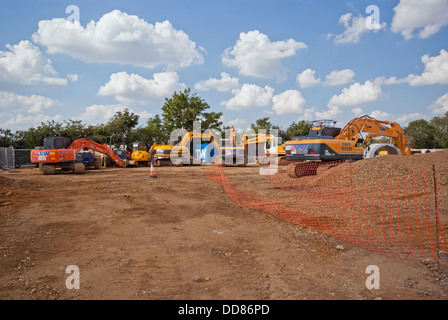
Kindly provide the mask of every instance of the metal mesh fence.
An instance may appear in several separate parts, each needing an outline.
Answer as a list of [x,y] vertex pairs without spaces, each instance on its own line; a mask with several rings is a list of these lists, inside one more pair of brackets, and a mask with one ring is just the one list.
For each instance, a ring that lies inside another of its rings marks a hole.
[[7,148],[0,148],[0,167],[2,170],[13,171],[15,170],[15,154],[14,149],[13,147],[9,147]]
[[368,249],[404,260],[422,261],[427,259],[445,263],[439,259],[439,251],[446,252],[448,230],[441,225],[437,194],[437,182],[433,169],[367,183],[359,183],[353,178],[355,168],[349,163],[329,163],[317,171],[314,163],[301,165],[304,174],[302,178],[291,178],[286,174],[286,170],[280,167],[277,174],[265,177],[265,186],[260,178],[255,178],[256,182],[252,186],[236,176],[227,176],[225,168],[216,166],[208,172],[208,178],[221,183],[228,196],[239,206],[249,209],[257,209],[279,218],[358,245]]

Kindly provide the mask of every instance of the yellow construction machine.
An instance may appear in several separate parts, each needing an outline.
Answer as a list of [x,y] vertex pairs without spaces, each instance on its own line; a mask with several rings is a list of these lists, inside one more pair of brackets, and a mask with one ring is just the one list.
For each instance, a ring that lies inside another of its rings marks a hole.
[[186,133],[183,137],[180,142],[171,148],[171,160],[174,165],[181,166],[185,164],[189,164],[194,163],[193,158],[191,155],[190,147],[189,149],[188,146],[191,140],[197,139],[203,143],[203,140],[207,142],[211,142],[216,150],[217,154],[219,154],[221,149],[220,145],[215,138],[213,133],[211,130],[207,130],[203,133],[197,131],[193,131]]
[[256,163],[267,164],[268,160],[268,157],[274,155],[280,158],[285,157],[285,149],[286,145],[282,143],[282,139],[269,134],[244,134],[238,139],[233,125],[230,129],[228,138],[221,139],[222,144],[221,151],[222,162],[226,165],[237,165],[244,166],[248,163],[254,164]]
[[[286,160],[294,162],[287,166],[287,174],[292,177],[299,177],[305,175],[316,174],[318,166],[314,166],[316,172],[310,171],[303,162],[313,162],[322,163],[330,161],[345,160],[349,160],[354,161],[388,154],[399,155],[411,155],[411,149],[407,142],[403,131],[399,124],[395,122],[383,121],[377,120],[369,116],[364,116],[353,119],[342,129],[335,127],[336,122],[331,120],[315,120],[308,136],[293,137],[292,141],[286,141]],[[390,137],[390,144],[369,144],[372,139],[377,137]]]
[[168,166],[172,164],[170,159],[170,155],[172,150],[174,146],[170,144],[160,143],[162,144],[156,143],[154,143],[150,149],[149,152],[150,158],[151,156],[154,160],[155,164],[162,166]]

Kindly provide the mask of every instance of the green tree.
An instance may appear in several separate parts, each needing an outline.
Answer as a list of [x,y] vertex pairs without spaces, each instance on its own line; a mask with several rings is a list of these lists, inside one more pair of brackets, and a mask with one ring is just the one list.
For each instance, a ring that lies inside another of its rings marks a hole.
[[15,134],[12,133],[10,129],[1,129],[0,127],[0,147],[5,147],[14,146],[15,140]]
[[139,120],[139,116],[135,114],[126,108],[123,112],[121,111],[116,112],[114,116],[108,121],[107,125],[109,126],[111,133],[122,134],[128,135],[132,129],[134,129],[138,124]]
[[298,122],[299,123],[294,122],[286,129],[285,138],[286,141],[291,140],[295,136],[307,136],[312,126],[310,122],[303,120],[302,120]]
[[273,126],[272,123],[268,120],[270,120],[270,117],[264,117],[266,118],[262,118],[255,121],[255,123],[251,124],[251,129],[252,129],[256,132],[254,133],[258,133],[259,130],[262,129],[266,130],[266,133],[269,133],[272,128],[273,130]]
[[437,148],[439,147],[438,143],[436,139],[437,131],[436,127],[429,122],[423,119],[417,120],[411,122],[404,130],[406,136],[409,144],[410,144],[411,148],[421,149],[426,148]]
[[43,142],[44,138],[56,136],[63,136],[64,128],[62,123],[51,120],[41,124],[35,128],[30,128],[24,131],[17,131],[15,137],[15,148],[31,149],[37,146],[43,146]]
[[87,132],[86,127],[82,122],[81,120],[71,120],[71,119],[67,121],[64,121],[64,125],[62,131],[62,136],[69,138],[73,141],[79,138],[81,138],[85,137],[89,138]]
[[202,130],[212,129],[218,131],[220,130],[223,123],[221,120],[223,113],[221,112],[210,112],[208,113],[204,113],[203,116],[202,122],[201,124]]
[[155,142],[159,143],[167,141],[167,135],[163,129],[162,122],[159,115],[155,115],[154,117],[149,118],[145,127],[140,127],[132,130],[131,135],[132,140],[142,142],[148,146],[152,145]]
[[162,123],[164,132],[169,133],[176,129],[184,129],[188,131],[193,131],[193,121],[203,121],[202,128],[204,131],[205,129],[218,127],[222,124],[219,120],[223,113],[207,113],[204,111],[210,108],[210,107],[206,101],[195,94],[191,94],[191,89],[187,88],[182,92],[175,92],[171,98],[165,98],[165,102],[162,108]]
[[448,148],[448,112],[446,112],[444,116],[436,117],[435,117],[430,121],[431,125],[435,127],[436,131],[436,135],[435,138],[437,142],[437,145],[441,148]]

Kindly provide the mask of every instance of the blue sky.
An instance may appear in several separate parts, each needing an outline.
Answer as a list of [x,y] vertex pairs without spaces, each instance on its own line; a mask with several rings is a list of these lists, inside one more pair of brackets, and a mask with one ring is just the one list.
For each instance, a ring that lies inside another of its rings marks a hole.
[[[38,1],[4,2],[0,4],[0,128],[25,129],[51,119],[58,121],[76,119],[91,124],[105,123],[115,112],[127,107],[141,116],[141,125],[151,116],[160,114],[164,99],[174,92],[188,88],[208,102],[211,111],[223,112],[223,123],[243,129],[261,117],[271,117],[271,122],[286,128],[294,121],[322,119],[332,119],[344,123],[357,116],[367,114],[382,120],[396,121],[404,126],[416,119],[428,119],[448,112],[448,0],[353,1],[233,0],[218,1],[192,0],[145,1]],[[79,23],[73,14],[77,11],[65,12],[70,4],[79,8]],[[375,10],[366,13],[366,8],[375,5]],[[372,15],[379,19],[372,22]]]

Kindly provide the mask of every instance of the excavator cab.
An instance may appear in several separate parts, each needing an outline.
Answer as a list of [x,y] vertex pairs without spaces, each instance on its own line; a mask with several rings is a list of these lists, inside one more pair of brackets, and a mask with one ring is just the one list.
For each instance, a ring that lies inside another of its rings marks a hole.
[[313,139],[332,139],[336,137],[340,132],[341,128],[336,127],[337,122],[332,120],[315,120],[317,121],[312,121],[312,128],[311,128],[309,133],[309,137]]

